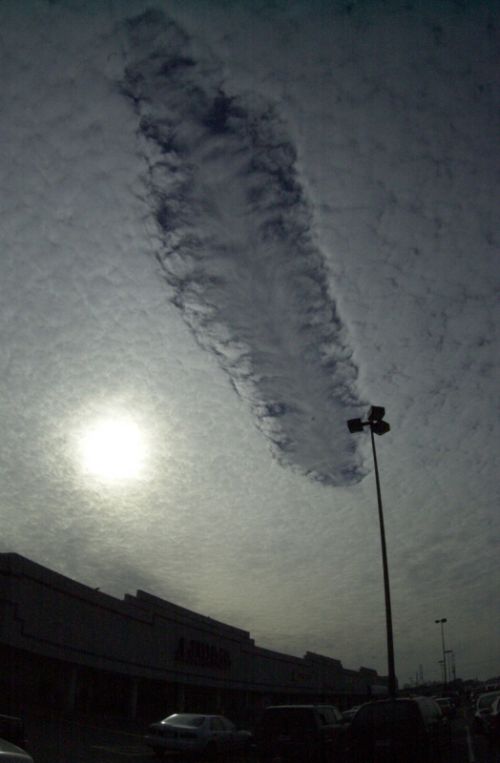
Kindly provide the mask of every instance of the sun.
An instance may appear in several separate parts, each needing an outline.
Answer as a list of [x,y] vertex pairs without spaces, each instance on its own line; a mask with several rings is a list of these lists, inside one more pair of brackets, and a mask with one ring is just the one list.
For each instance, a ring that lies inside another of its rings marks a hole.
[[97,421],[83,433],[80,444],[83,471],[105,480],[112,482],[139,478],[143,470],[145,458],[145,450],[144,439],[140,430],[133,420],[123,417],[118,418],[104,418]]

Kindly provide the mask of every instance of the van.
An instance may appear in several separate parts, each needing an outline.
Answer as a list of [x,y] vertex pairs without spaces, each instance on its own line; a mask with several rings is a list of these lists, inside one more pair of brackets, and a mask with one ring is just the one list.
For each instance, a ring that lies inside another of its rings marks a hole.
[[428,763],[439,758],[442,752],[449,750],[451,741],[449,725],[436,702],[428,697],[412,697],[376,701],[365,704],[357,712],[350,726],[348,743],[349,759],[353,763],[396,763]]

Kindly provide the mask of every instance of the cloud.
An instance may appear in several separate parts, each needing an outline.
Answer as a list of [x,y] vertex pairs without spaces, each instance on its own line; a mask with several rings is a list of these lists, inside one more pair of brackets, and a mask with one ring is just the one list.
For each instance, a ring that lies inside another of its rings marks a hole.
[[278,459],[314,479],[332,485],[356,482],[364,475],[354,445],[345,428],[345,409],[359,407],[356,385],[357,372],[347,334],[329,289],[325,258],[315,241],[313,216],[296,169],[297,151],[274,104],[252,93],[231,97],[223,90],[220,66],[209,56],[196,58],[187,35],[161,12],[151,11],[129,20],[130,60],[121,87],[138,115],[142,151],[147,168],[143,180],[155,225],[154,235],[157,253],[172,299],[201,346],[215,355],[237,392],[247,403],[261,432],[268,438]]

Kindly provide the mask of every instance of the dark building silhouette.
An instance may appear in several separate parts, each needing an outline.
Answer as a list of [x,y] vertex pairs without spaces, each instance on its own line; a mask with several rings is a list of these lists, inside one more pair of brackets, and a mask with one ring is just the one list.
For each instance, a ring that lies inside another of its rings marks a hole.
[[140,591],[121,600],[72,580],[14,553],[0,554],[0,693],[3,699],[2,713],[24,713],[27,709],[43,706],[45,713],[87,715],[105,714],[133,718],[155,718],[176,711],[224,711],[233,718],[252,718],[265,705],[278,702],[332,702],[344,708],[386,690],[387,680],[370,669],[346,670],[339,660],[308,652],[301,659],[257,646],[247,632]]

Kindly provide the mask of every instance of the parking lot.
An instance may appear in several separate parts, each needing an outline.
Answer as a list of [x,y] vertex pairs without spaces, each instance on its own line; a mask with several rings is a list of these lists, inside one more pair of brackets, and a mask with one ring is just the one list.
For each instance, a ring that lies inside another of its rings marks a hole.
[[[111,721],[107,723],[96,722],[50,721],[39,719],[27,719],[28,750],[36,763],[124,763],[128,760],[134,763],[153,763],[158,759],[144,743],[139,728],[128,730],[120,723]],[[255,756],[231,756],[232,763],[250,763],[256,760]],[[164,756],[165,763],[182,759],[177,753]],[[196,763],[197,759],[191,758],[192,763]]]
[[[157,759],[143,743],[140,727],[129,729],[122,724],[110,722],[85,722],[27,719],[27,728],[29,743],[29,751],[33,755],[35,763],[124,763],[128,760],[132,763],[152,763]],[[491,745],[485,737],[473,734],[467,713],[461,708],[458,717],[452,723],[452,747],[449,756],[443,757],[443,763],[500,763],[500,746]],[[234,763],[257,763],[258,759],[254,752],[247,755],[231,756],[230,760]],[[181,760],[177,754],[165,755],[164,761]],[[191,758],[192,763],[201,763],[201,758]]]

